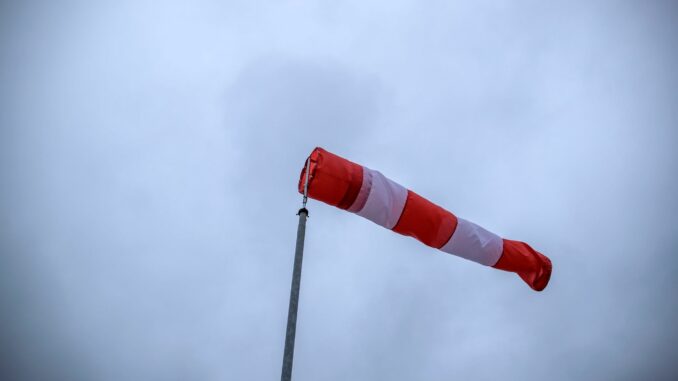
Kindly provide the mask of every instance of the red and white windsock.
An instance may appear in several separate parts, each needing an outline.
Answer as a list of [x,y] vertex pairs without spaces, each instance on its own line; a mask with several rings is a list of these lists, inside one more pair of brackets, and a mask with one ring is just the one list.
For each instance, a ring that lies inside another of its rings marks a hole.
[[308,196],[312,198],[354,213],[388,229],[407,236],[411,236],[427,245],[451,254],[488,266],[503,270],[517,273],[531,288],[537,291],[543,290],[549,282],[552,266],[550,259],[523,242],[504,239],[467,220],[455,216],[455,215],[386,177],[378,171],[359,165],[320,148],[316,148],[310,156],[301,173],[299,183],[299,192],[303,194],[307,169],[308,171]]

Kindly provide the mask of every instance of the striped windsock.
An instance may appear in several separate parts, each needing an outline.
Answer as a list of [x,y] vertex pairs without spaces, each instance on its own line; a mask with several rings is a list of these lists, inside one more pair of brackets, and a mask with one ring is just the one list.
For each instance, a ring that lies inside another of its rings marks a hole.
[[[448,211],[384,176],[379,172],[357,164],[329,152],[321,148],[315,148],[306,163],[310,163],[308,185],[308,196],[312,198],[354,213],[388,229],[407,236],[411,236],[427,245],[451,254],[488,266],[503,270],[517,273],[531,288],[537,291],[543,290],[549,282],[552,266],[549,259],[523,242],[504,239],[467,220],[457,217]],[[299,183],[299,192],[303,194],[307,168],[306,164],[301,173]]]

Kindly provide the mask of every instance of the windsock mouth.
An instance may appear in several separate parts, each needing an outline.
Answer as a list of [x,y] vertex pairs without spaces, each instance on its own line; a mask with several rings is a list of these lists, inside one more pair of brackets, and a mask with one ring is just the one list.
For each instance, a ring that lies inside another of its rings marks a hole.
[[304,162],[304,165],[301,171],[299,180],[298,185],[298,189],[299,193],[304,194],[305,187],[306,183],[306,176],[308,170],[308,186],[310,189],[310,185],[314,177],[320,154],[323,148],[316,147],[307,158]]

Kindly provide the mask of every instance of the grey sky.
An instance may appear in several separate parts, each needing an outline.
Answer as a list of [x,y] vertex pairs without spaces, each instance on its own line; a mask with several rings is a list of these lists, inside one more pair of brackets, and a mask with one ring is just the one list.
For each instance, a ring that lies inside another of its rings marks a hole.
[[456,213],[506,237],[527,241],[552,259],[555,269],[548,289],[535,294],[518,277],[446,255],[345,212],[311,200],[294,367],[295,380],[604,380],[673,379],[678,372],[677,289],[678,100],[677,9],[671,2],[506,1],[270,2],[84,2],[0,4],[0,361],[5,378],[20,380],[259,380],[279,378],[298,208],[297,178],[306,155],[317,145],[379,171]]

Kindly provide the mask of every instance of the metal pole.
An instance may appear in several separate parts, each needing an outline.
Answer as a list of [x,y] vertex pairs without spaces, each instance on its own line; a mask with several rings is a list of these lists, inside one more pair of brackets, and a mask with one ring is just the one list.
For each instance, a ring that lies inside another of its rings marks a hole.
[[295,340],[297,315],[300,285],[303,255],[305,233],[305,229],[308,212],[306,208],[303,208],[298,211],[299,219],[293,273],[290,295],[285,343],[281,381],[290,381],[293,363],[294,348]]
[[299,218],[295,254],[289,304],[285,343],[282,368],[281,381],[291,381],[291,376],[293,364],[294,349],[298,306],[301,276],[306,223],[308,215],[308,211],[306,207],[308,188],[310,158],[308,158],[306,168],[306,176],[304,190],[303,206],[298,212]]

